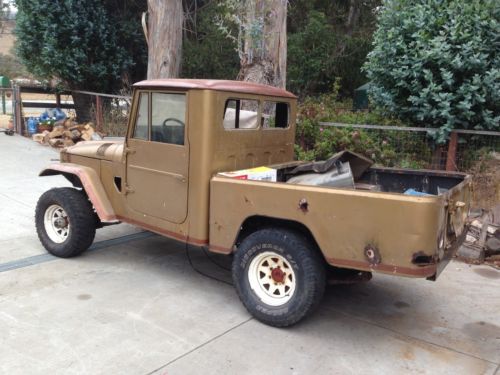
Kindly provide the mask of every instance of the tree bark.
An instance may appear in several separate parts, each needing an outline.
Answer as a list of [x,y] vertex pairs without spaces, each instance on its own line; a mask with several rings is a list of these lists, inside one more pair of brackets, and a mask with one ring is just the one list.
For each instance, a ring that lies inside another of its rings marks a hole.
[[347,35],[352,35],[354,31],[357,26],[360,14],[361,8],[360,10],[361,5],[359,0],[349,0],[349,9],[347,17],[345,24],[346,32]]
[[247,0],[247,5],[243,33],[242,48],[240,51],[240,64],[241,66],[238,78],[240,80],[270,85],[281,88],[285,88],[286,84],[287,35],[286,34],[287,0]]
[[91,95],[72,92],[72,96],[75,109],[76,116],[78,123],[82,124],[85,123],[95,121],[93,114],[95,103],[95,97]]
[[164,78],[174,78],[179,76],[180,70],[182,43],[183,13],[182,0],[148,0],[148,30],[147,34],[148,50],[148,66],[147,79]]

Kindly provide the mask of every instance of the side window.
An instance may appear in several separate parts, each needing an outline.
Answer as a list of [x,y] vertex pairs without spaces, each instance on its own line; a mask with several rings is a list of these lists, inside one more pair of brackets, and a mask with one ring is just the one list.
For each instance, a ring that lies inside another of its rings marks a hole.
[[185,120],[186,110],[186,94],[156,93],[152,93],[152,117],[151,140],[157,142],[167,143],[180,145],[184,145]]
[[137,139],[148,140],[148,104],[149,100],[148,93],[140,93],[135,127],[133,137]]
[[258,113],[259,103],[257,100],[237,99],[230,99],[226,100],[223,122],[224,129],[254,129],[258,128],[259,121],[258,120]]
[[271,102],[265,101],[263,108],[263,128],[287,128],[289,125],[289,108],[288,103],[282,102]]

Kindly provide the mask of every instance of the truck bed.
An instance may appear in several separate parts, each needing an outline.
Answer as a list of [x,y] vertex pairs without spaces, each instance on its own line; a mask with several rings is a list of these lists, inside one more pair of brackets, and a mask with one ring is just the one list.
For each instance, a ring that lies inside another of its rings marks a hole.
[[[362,189],[354,189],[290,184],[286,182],[290,172],[299,162],[270,166],[277,169],[277,182],[269,182],[234,179],[217,175],[211,180],[210,217],[210,247],[213,252],[230,253],[238,244],[238,235],[247,223],[258,221],[279,225],[292,224],[305,230],[317,244],[329,264],[338,267],[395,274],[412,277],[435,278],[451,257],[464,235],[471,188],[470,178],[466,174],[424,170],[409,170],[371,167],[353,182]],[[424,196],[416,196],[403,194],[408,188],[431,194]],[[366,185],[377,186],[367,191]]]

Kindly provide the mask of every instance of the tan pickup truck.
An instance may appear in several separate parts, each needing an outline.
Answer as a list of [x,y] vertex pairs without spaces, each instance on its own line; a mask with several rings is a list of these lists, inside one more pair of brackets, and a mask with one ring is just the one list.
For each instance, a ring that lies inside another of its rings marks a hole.
[[[284,90],[251,83],[209,80],[147,80],[134,85],[133,102],[125,141],[83,142],[61,151],[59,163],[51,165],[41,172],[41,176],[64,175],[75,187],[48,190],[40,197],[36,210],[37,232],[44,247],[59,258],[75,256],[86,250],[93,241],[96,228],[120,222],[127,222],[168,237],[215,252],[233,256],[232,275],[235,288],[242,302],[253,316],[271,326],[287,326],[296,323],[307,315],[319,304],[328,278],[367,275],[376,272],[399,276],[435,279],[447,263],[464,237],[471,193],[471,179],[464,174],[425,170],[407,170],[372,167],[365,160],[349,153],[340,154],[332,169],[348,165],[346,186],[324,186],[313,182],[289,183],[309,168],[309,175],[322,175],[316,166],[293,160],[297,97]],[[419,191],[418,195],[407,195],[407,191]]]

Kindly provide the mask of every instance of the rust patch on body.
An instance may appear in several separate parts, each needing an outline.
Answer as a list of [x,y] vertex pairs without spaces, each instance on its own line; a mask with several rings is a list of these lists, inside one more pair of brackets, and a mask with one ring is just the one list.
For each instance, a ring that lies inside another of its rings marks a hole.
[[435,257],[431,255],[428,255],[421,251],[420,251],[412,255],[412,263],[419,266],[426,266],[431,265],[436,263]]
[[399,309],[407,308],[411,305],[403,301],[396,301],[394,304],[395,307]]
[[307,200],[308,199],[303,198],[299,201],[298,206],[299,208],[302,212],[307,213],[309,209],[309,204]]
[[106,143],[99,146],[99,147],[96,152],[96,155],[99,156],[104,157],[105,155],[106,150],[111,146],[114,144],[112,143]]
[[381,263],[381,256],[379,251],[375,246],[371,245],[367,245],[364,250],[364,254],[366,258],[371,265],[377,265]]

